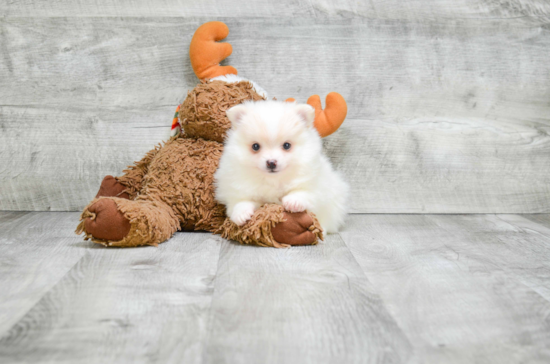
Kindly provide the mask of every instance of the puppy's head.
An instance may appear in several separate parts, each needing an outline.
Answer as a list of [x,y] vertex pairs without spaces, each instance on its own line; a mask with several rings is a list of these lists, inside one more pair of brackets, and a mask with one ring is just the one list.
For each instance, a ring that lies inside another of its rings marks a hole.
[[313,126],[315,114],[314,108],[308,105],[274,101],[259,101],[257,102],[247,102],[233,107],[227,110],[227,115],[232,124],[226,144],[226,150],[236,156],[242,166],[259,170],[268,174],[276,174],[299,169],[310,163],[314,157],[318,157],[321,151],[321,143],[319,135]]

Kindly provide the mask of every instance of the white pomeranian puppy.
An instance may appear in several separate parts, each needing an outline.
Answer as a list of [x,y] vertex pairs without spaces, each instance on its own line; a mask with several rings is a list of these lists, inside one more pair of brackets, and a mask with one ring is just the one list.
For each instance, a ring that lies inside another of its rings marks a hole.
[[238,225],[244,225],[259,207],[266,203],[282,204],[285,210],[291,212],[301,212],[307,210],[316,215],[325,233],[335,233],[342,224],[346,215],[349,186],[333,168],[327,157],[323,154],[321,138],[313,125],[316,110],[311,105],[276,101],[259,101],[257,102],[246,102],[233,107],[226,112],[232,126],[225,141],[224,150],[215,176],[216,198],[219,202],[225,204],[229,218]]

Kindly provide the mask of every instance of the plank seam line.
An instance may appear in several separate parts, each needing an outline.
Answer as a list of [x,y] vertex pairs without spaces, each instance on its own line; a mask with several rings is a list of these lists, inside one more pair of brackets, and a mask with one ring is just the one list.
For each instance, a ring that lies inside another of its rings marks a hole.
[[[519,229],[523,232],[526,233],[526,228],[521,227],[502,219],[499,215],[502,215],[500,214],[495,214],[496,217],[503,222],[515,228]],[[525,220],[531,223],[533,223],[544,228],[545,229],[549,229],[548,227],[535,221],[533,221],[525,217],[520,214],[511,214],[511,215],[520,217]],[[529,230],[542,236],[545,238],[550,240],[550,235],[546,235],[545,233],[531,229],[529,229]],[[547,215],[549,214],[544,214]]]
[[59,284],[67,275],[70,272],[90,253],[86,252],[72,266],[51,286],[47,291],[42,294],[35,304],[30,307],[24,312],[14,324],[3,332],[0,333],[0,343],[5,339],[10,336],[9,334],[29,313],[31,311],[44,299],[44,297],[54,290]]
[[213,287],[210,301],[210,305],[208,309],[207,320],[207,332],[202,343],[202,349],[200,358],[200,362],[204,363],[205,360],[207,344],[210,342],[212,334],[213,328],[213,306],[214,298],[216,291],[218,276],[222,252],[223,242],[230,243],[232,242],[227,241],[219,236],[213,235],[219,244],[219,249],[218,260],[217,260],[215,276],[212,283]]
[[[344,238],[339,233],[333,234],[338,236],[341,240],[348,251],[359,268],[363,278],[367,283],[370,287],[373,293],[377,295],[380,301],[382,308],[387,312],[388,316],[392,318],[395,325],[399,329],[406,339],[408,344],[412,350],[413,354],[415,350],[410,337],[408,333],[401,326],[399,318],[394,316],[387,306],[382,296],[379,291],[369,279],[365,271],[362,266],[357,260],[355,256]],[[349,276],[346,275],[348,280],[349,285]]]
[[[523,286],[528,290],[534,293],[539,296],[545,301],[550,303],[550,300],[542,296],[536,291],[532,288],[528,286],[521,281],[506,270],[505,271],[506,267],[504,267],[500,264],[494,263],[494,264],[500,271],[503,274],[510,280],[515,282]],[[521,230],[521,231],[527,235],[525,231],[522,228],[505,221],[500,218],[499,214],[483,214],[486,215],[491,215],[496,217],[500,220],[508,224],[509,225]],[[435,225],[451,235],[454,235],[451,231],[444,227],[439,224],[437,220],[430,219]],[[444,245],[446,248],[454,251],[450,246]],[[514,213],[510,215],[515,215]]]

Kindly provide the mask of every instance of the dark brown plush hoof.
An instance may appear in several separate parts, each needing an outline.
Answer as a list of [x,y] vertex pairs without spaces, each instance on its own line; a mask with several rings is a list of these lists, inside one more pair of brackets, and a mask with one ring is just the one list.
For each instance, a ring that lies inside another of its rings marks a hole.
[[190,222],[191,221],[187,221],[182,223],[181,223],[180,227],[182,231],[187,232],[191,232],[195,231],[195,227],[194,223]]
[[126,199],[130,199],[128,193],[124,192],[127,188],[127,187],[118,182],[115,177],[109,175],[104,177],[99,190],[95,198],[104,197],[117,197]]
[[309,230],[313,223],[313,219],[306,212],[294,213],[284,212],[285,221],[278,223],[271,231],[274,239],[280,244],[295,245],[312,245],[316,240],[316,236],[313,232]]
[[87,217],[84,222],[85,231],[97,239],[113,241],[118,241],[124,239],[128,234],[130,230],[130,223],[118,209],[116,203],[111,199],[100,199],[88,208],[89,212],[95,215],[95,217]]

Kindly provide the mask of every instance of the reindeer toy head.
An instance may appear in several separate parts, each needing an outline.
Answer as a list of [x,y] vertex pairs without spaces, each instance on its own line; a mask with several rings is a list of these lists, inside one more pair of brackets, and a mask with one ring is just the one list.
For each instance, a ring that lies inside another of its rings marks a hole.
[[[186,136],[196,137],[223,142],[225,133],[230,127],[230,123],[225,114],[226,109],[248,100],[260,100],[268,98],[267,92],[253,81],[237,76],[237,70],[231,66],[220,66],[219,63],[232,54],[232,46],[228,43],[217,43],[227,37],[229,30],[225,23],[214,21],[203,24],[198,28],[193,37],[190,46],[190,54],[191,64],[195,73],[202,83],[191,91],[179,110],[179,123],[176,119],[172,126],[172,135],[179,135],[182,126]],[[314,125],[321,137],[325,137],[336,131],[344,121],[347,111],[347,106],[343,97],[334,91],[326,96],[326,106],[323,111],[319,95],[313,95],[306,102],[315,108],[316,114]],[[288,98],[286,102],[295,102],[295,98]]]
[[[230,44],[217,42],[226,38],[230,30],[221,22],[209,22],[199,27],[192,38],[189,51],[193,69],[201,83],[189,92],[185,100],[178,108],[172,126],[172,138],[146,154],[144,158],[128,168],[121,177],[105,176],[96,197],[84,209],[76,233],[85,233],[85,239],[108,246],[124,246],[156,245],[167,240],[178,230],[194,230],[209,231],[241,243],[275,247],[316,244],[322,236],[318,222],[314,215],[308,212],[294,213],[285,212],[281,205],[267,204],[256,211],[252,219],[243,226],[234,225],[225,215],[225,207],[214,200],[213,177],[223,150],[223,141],[230,124],[225,111],[235,105],[248,100],[258,101],[267,98],[267,93],[254,82],[237,76],[237,70],[230,66],[222,66],[218,64],[233,52]],[[328,93],[325,110],[321,108],[320,98],[316,95],[309,98],[307,103],[314,107],[316,113],[314,126],[323,138],[337,130],[344,120],[347,112],[345,100],[337,93]]]

